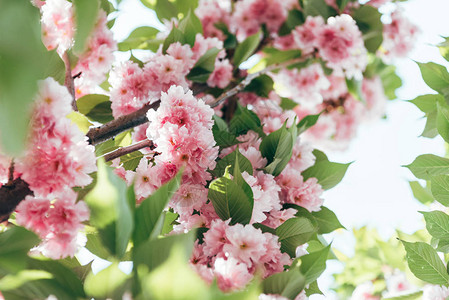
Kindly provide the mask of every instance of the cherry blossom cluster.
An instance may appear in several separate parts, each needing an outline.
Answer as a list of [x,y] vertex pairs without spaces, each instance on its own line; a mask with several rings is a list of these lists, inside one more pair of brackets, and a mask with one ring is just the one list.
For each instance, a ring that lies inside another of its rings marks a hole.
[[384,25],[383,32],[383,42],[381,51],[386,60],[391,60],[398,57],[405,57],[411,50],[419,32],[417,26],[412,23],[406,18],[401,10],[395,10],[391,15],[391,22]]
[[212,221],[209,229],[204,235],[203,244],[195,244],[195,249],[190,261],[193,266],[206,281],[211,283],[215,277],[218,285],[223,291],[238,290],[244,288],[254,276],[255,273],[261,273],[263,278],[275,273],[282,272],[285,265],[291,265],[291,260],[287,254],[281,252],[278,241],[278,237],[269,233],[264,233],[250,225],[229,225],[229,221],[218,220]]
[[85,203],[77,200],[77,195],[71,188],[77,186],[86,186],[93,180],[88,174],[96,171],[96,161],[93,146],[88,145],[86,137],[70,119],[64,117],[72,111],[72,97],[65,88],[51,78],[40,82],[31,121],[28,145],[24,155],[15,159],[15,168],[14,177],[19,177],[27,183],[35,196],[29,196],[17,206],[16,220],[18,224],[36,232],[42,239],[42,244],[37,248],[47,256],[57,259],[69,256],[73,256],[79,247],[78,231],[85,226],[81,223],[88,219],[89,213]]
[[[198,33],[193,47],[186,45],[182,45],[178,42],[170,45],[164,55],[161,48],[140,68],[136,63],[129,61],[124,62],[118,65],[111,71],[109,79],[111,86],[111,96],[112,108],[114,117],[118,117],[132,112],[140,108],[145,104],[157,99],[161,98],[161,92],[167,92],[170,87],[174,85],[181,86],[185,88],[189,88],[189,83],[186,79],[186,76],[199,58],[212,48],[223,49],[223,42],[215,38],[206,38]],[[209,76],[207,83],[209,86],[223,88],[227,86],[232,78],[232,72],[233,68],[228,59],[225,59],[225,53],[222,49],[216,57],[214,72]]]
[[[86,43],[86,50],[79,57],[76,65],[72,71],[72,75],[77,77],[75,80],[77,98],[89,93],[98,92],[97,86],[103,82],[106,78],[106,74],[110,69],[114,60],[113,52],[117,50],[117,43],[113,38],[112,33],[107,25],[107,16],[105,12],[100,9],[95,26]],[[74,10],[71,2],[64,0],[49,0],[44,2],[40,2],[34,1],[34,4],[40,8],[42,15],[42,38],[45,45],[49,50],[56,49],[61,56],[74,45],[75,24],[74,23]]]

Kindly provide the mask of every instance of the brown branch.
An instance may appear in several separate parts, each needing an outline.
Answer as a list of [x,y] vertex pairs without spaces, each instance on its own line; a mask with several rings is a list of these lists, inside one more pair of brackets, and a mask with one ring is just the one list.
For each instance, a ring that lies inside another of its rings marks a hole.
[[155,147],[152,141],[147,139],[128,146],[122,147],[116,150],[112,151],[108,153],[103,156],[105,160],[106,161],[110,161],[120,157],[126,155],[144,148],[149,147],[150,149],[154,149]]
[[149,109],[157,109],[160,104],[160,100],[158,100],[151,104],[147,104],[140,109],[130,114],[122,116],[103,125],[95,128],[91,128],[86,135],[90,144],[94,145],[107,140],[122,132],[148,122],[146,114]]
[[75,91],[74,78],[72,75],[72,73],[70,59],[67,52],[64,52],[63,56],[62,57],[66,68],[65,79],[64,85],[65,85],[72,96],[72,107],[74,111],[78,111],[76,103]]
[[248,76],[235,86],[222,94],[211,103],[209,105],[213,108],[219,105],[229,98],[244,90],[243,89],[251,83],[252,80],[264,74],[268,73],[277,69],[284,68],[297,63],[302,62],[306,59],[304,57],[300,57],[295,59],[289,60],[282,63],[270,65],[264,69],[254,73],[248,75]]
[[28,195],[33,195],[33,193],[30,189],[28,184],[20,178],[14,179],[13,175],[14,173],[14,161],[12,161],[9,170],[9,181],[0,188],[0,223],[4,222],[8,220],[11,214],[16,208],[19,203]]

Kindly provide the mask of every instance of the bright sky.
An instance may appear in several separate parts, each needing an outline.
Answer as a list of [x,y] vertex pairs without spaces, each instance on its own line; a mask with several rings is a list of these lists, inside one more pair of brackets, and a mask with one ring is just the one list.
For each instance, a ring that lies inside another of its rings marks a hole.
[[[438,50],[431,45],[441,42],[440,36],[449,36],[449,20],[447,16],[449,9],[449,0],[410,0],[402,5],[410,19],[421,28],[421,35],[418,44],[409,59],[405,59],[397,63],[404,85],[398,93],[398,100],[389,103],[387,107],[387,119],[372,123],[361,128],[357,137],[346,151],[337,153],[327,153],[332,161],[345,162],[355,161],[350,167],[343,181],[335,188],[325,193],[325,205],[334,211],[348,231],[333,234],[333,246],[350,255],[354,244],[351,234],[351,228],[367,225],[378,228],[384,238],[394,234],[395,227],[409,233],[424,227],[420,214],[416,211],[426,209],[414,199],[407,181],[414,180],[413,175],[400,165],[410,164],[416,156],[426,153],[444,155],[444,147],[441,138],[432,140],[418,137],[424,128],[423,114],[413,105],[404,101],[412,99],[421,94],[433,93],[422,81],[418,67],[412,60],[423,62],[432,61],[448,65],[439,55]],[[140,26],[150,26],[159,27],[154,13],[142,5],[139,0],[124,0],[120,7],[121,11],[114,27],[115,38],[119,40],[125,39],[133,29]],[[336,262],[329,262],[327,270],[318,283],[327,296],[314,296],[310,299],[335,299],[335,295],[328,290],[332,282],[330,273],[337,271],[342,267]]]

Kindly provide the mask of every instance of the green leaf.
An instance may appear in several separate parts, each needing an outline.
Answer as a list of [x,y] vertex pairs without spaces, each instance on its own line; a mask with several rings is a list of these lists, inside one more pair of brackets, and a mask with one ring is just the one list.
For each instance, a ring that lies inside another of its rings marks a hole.
[[48,272],[52,274],[55,282],[56,282],[69,294],[74,297],[82,298],[86,297],[85,292],[84,294],[83,284],[76,274],[70,269],[58,261],[45,258],[32,258],[28,260],[28,269],[34,269]]
[[449,109],[439,103],[437,103],[437,128],[438,132],[441,136],[446,142],[449,142]]
[[435,199],[436,200],[445,206],[449,206],[449,176],[447,175],[441,175],[439,176],[432,176],[431,179],[431,190],[432,194]]
[[136,208],[135,215],[135,229],[133,235],[133,240],[136,247],[146,241],[153,236],[157,237],[159,232],[152,233],[154,230],[161,217],[163,211],[174,194],[178,190],[181,180],[182,173],[181,170],[178,174],[165,184],[158,189],[150,196],[146,199]]
[[445,37],[445,41],[439,44],[438,47],[440,51],[440,53],[443,57],[444,58],[448,61],[449,61],[449,38],[447,37]]
[[302,119],[300,121],[297,125],[298,131],[298,135],[304,132],[308,129],[316,124],[321,113],[320,114],[312,115],[308,115],[306,116]]
[[125,182],[116,175],[110,168],[106,166],[104,162],[100,160],[98,164],[97,183],[93,190],[86,195],[85,200],[90,210],[90,223],[97,228],[104,244],[112,254],[120,258],[125,254],[129,241],[133,231],[134,222],[131,209],[129,206],[127,198],[127,187]]
[[75,54],[80,54],[84,52],[86,48],[88,39],[96,24],[99,10],[99,0],[73,0],[74,10],[74,16],[76,25],[75,38],[75,44],[73,48]]
[[210,171],[215,177],[219,177],[223,176],[227,167],[230,166],[229,173],[234,173],[234,166],[238,160],[239,167],[242,172],[246,171],[249,175],[253,175],[253,168],[250,161],[243,155],[242,155],[237,147],[234,151],[218,161],[214,170]]
[[210,75],[214,70],[216,57],[220,50],[216,48],[211,48],[202,56],[197,61],[194,66],[186,77],[186,78],[195,82],[203,83],[207,82]]
[[186,234],[171,235],[167,237],[152,240],[148,240],[134,250],[133,259],[136,268],[138,271],[141,265],[146,266],[150,272],[155,269],[169,258],[172,248],[177,245],[181,245],[184,250],[184,257],[186,262],[189,259],[193,248],[193,244],[196,238],[196,233],[194,229]]
[[[41,37],[40,15],[39,10],[26,0],[11,1],[7,0],[0,0],[0,34],[1,38],[0,49],[0,126],[2,133],[0,139],[2,151],[13,156],[19,155],[24,148],[29,124],[32,103],[38,88],[37,81],[55,75],[66,70],[55,67],[64,65],[55,51],[47,51],[42,42]],[[57,76],[57,80],[62,79]]]
[[106,123],[114,119],[112,115],[111,103],[108,96],[104,95],[96,94],[90,94],[82,97],[77,100],[77,105],[79,112],[85,115],[89,120],[102,123]]
[[288,271],[278,273],[270,276],[263,280],[262,285],[263,289],[263,293],[268,294],[277,294],[289,299],[294,300],[299,293],[304,289],[305,283],[305,279],[299,270],[299,268],[293,268]]
[[323,273],[326,268],[326,263],[330,248],[330,244],[328,246],[319,251],[313,252],[300,257],[301,261],[300,269],[301,273],[305,276],[305,283],[308,284],[313,282],[317,280],[319,276]]
[[423,131],[421,135],[421,136],[429,138],[433,138],[437,136],[438,135],[437,124],[437,112],[436,110],[430,113],[426,113],[426,117],[427,119],[424,130]]
[[273,86],[274,82],[272,78],[269,76],[265,74],[264,74],[252,79],[252,80],[249,85],[247,85],[244,89],[244,91],[251,92],[252,92],[259,96],[264,98],[268,98],[271,91],[273,91]]
[[139,151],[135,151],[137,152],[133,152],[120,157],[120,163],[123,164],[123,168],[126,170],[128,170],[135,171],[137,167],[144,155]]
[[1,233],[0,234],[0,270],[4,270],[8,273],[14,273],[20,271],[26,267],[26,258],[28,253],[31,248],[37,245],[40,241],[37,235],[32,232],[25,229],[25,228],[16,226],[12,226],[7,230]]
[[415,181],[410,181],[409,183],[412,190],[412,192],[415,198],[422,203],[426,205],[431,204],[434,200],[432,194],[425,188],[421,186],[419,182]]
[[364,38],[364,43],[367,50],[372,53],[376,53],[377,50],[383,41],[383,25],[381,21],[381,14],[378,9],[373,7],[369,5],[363,5],[356,9],[352,15],[353,19],[356,21],[357,25],[362,33]]
[[226,177],[220,177],[211,182],[209,188],[208,197],[211,201],[218,216],[223,220],[227,220],[231,218],[231,224],[241,223],[242,224],[248,224],[251,219],[254,199],[250,198],[245,190],[243,185],[240,185],[236,182]]
[[240,64],[246,61],[254,52],[257,48],[259,44],[261,36],[261,32],[260,31],[245,39],[245,40],[236,47],[233,59],[233,62],[236,67],[240,66]]
[[324,295],[322,291],[320,289],[318,285],[317,281],[313,281],[315,282],[310,283],[308,287],[308,288],[305,289],[306,296],[309,297],[314,294]]
[[178,11],[176,7],[173,3],[172,1],[164,0],[141,0],[142,3],[151,9],[153,9],[156,13],[159,20],[162,21],[163,19],[170,20],[173,18],[177,18],[178,14]]
[[169,256],[167,260],[150,273],[142,278],[141,282],[144,298],[145,299],[155,299],[159,300],[172,299],[182,299],[186,300],[191,299],[217,299],[215,298],[209,298],[210,289],[202,278],[194,270],[188,263],[188,258],[186,258],[182,245],[176,244],[169,251]]
[[443,103],[444,101],[444,97],[438,94],[426,94],[428,95],[423,95],[419,96],[414,99],[409,101],[410,102],[417,106],[422,112],[426,113],[430,113],[436,110],[437,108],[437,103]]
[[418,178],[423,179],[427,179],[425,180],[431,179],[431,176],[442,175],[449,174],[449,159],[430,154],[419,155],[411,164],[405,166]]
[[312,152],[312,153],[315,157],[315,162],[325,161],[329,161],[325,153],[317,149],[314,149]]
[[304,0],[303,3],[303,11],[306,16],[322,16],[326,21],[331,15],[332,17],[332,12],[330,8],[326,3],[324,0]]
[[266,158],[268,163],[265,169],[266,171],[274,176],[278,176],[286,166],[290,160],[292,155],[293,145],[295,144],[297,135],[297,129],[294,125],[287,129],[285,122],[281,128],[265,137],[262,141],[259,148],[262,156]]
[[233,49],[235,48],[237,44],[237,40],[235,35],[230,32],[229,32],[228,28],[226,24],[222,22],[219,22],[214,24],[214,25],[217,29],[221,30],[226,37],[226,38],[223,43],[224,45],[222,46],[226,49]]
[[185,38],[183,33],[178,28],[173,25],[173,27],[171,31],[167,37],[164,41],[162,50],[165,55],[166,53],[166,52],[170,45],[174,43],[179,42],[182,44],[185,44]]
[[93,254],[103,259],[108,260],[111,255],[107,248],[102,244],[101,238],[98,233],[87,233],[86,235],[87,241],[85,247]]
[[106,268],[102,270],[96,274],[92,273],[88,274],[84,283],[84,288],[86,293],[89,297],[96,298],[110,298],[117,299],[122,298],[122,296],[125,291],[127,281],[129,276],[120,270],[117,261]]
[[447,239],[449,236],[449,216],[443,212],[439,211],[433,211],[429,212],[420,212],[424,216],[426,223],[426,229],[434,238],[439,239]]
[[0,279],[0,289],[5,299],[45,299],[51,295],[55,296],[58,299],[77,299],[77,297],[69,292],[54,279],[52,274],[48,272],[40,270],[23,270],[16,274],[10,274]]
[[235,135],[229,132],[229,130],[228,126],[224,120],[219,117],[215,115],[213,117],[214,120],[214,124],[212,128],[212,133],[213,133],[216,144],[222,148],[226,148],[240,143],[237,139]]
[[162,41],[155,39],[157,34],[159,30],[155,28],[146,26],[142,26],[135,29],[131,33],[126,39],[118,44],[118,51],[127,51],[133,49],[147,49],[155,52],[158,48]]
[[336,185],[341,181],[345,174],[348,168],[351,163],[343,164],[323,160],[321,161],[316,161],[314,165],[301,173],[305,181],[308,179],[313,177],[318,179],[318,183],[321,185],[324,190],[330,189]]
[[432,62],[426,63],[421,63],[417,62],[424,80],[427,85],[434,90],[443,95],[447,95],[449,91],[449,74],[447,70],[444,66]]
[[305,23],[305,17],[304,15],[301,11],[296,9],[293,9],[288,12],[287,19],[281,26],[279,33],[278,31],[279,36],[285,36],[291,33],[292,30],[296,27]]
[[162,230],[161,234],[164,235],[169,234],[173,229],[173,225],[179,216],[179,214],[169,211],[168,210],[165,214],[163,227]]
[[305,243],[316,233],[317,229],[313,225],[307,218],[301,217],[297,217],[286,220],[283,224],[276,228],[276,234],[279,238],[279,242],[281,243],[281,251],[285,252],[292,257],[296,257],[296,253],[295,253],[297,246],[301,245]]
[[323,206],[322,206],[320,211],[312,212],[313,217],[314,217],[317,222],[318,226],[318,233],[320,234],[324,234],[329,233],[337,229],[341,228],[345,229],[345,228],[340,222],[336,216],[334,212]]
[[362,102],[366,102],[363,96],[362,91],[362,80],[358,80],[354,78],[350,79],[347,79],[346,77],[346,83],[348,90],[349,93],[357,100]]
[[396,90],[402,86],[402,81],[400,77],[396,74],[396,67],[392,65],[388,65],[380,74],[380,76],[384,90],[385,94],[389,100],[393,100],[397,98],[396,94]]
[[[282,97],[281,96],[281,101],[280,106],[284,111],[289,110],[293,110],[298,104],[298,103],[288,98]],[[298,134],[300,134],[299,132]]]
[[201,21],[198,18],[192,11],[193,10],[189,10],[189,11],[185,17],[181,20],[179,24],[178,29],[183,32],[185,40],[186,43],[193,47],[195,43],[195,38],[197,33],[203,34],[203,30]]
[[232,119],[229,124],[229,131],[236,136],[247,134],[248,130],[252,130],[259,134],[260,137],[264,137],[265,135],[262,128],[261,122],[258,116],[252,111],[245,107],[243,107],[237,102],[237,108]]
[[297,49],[287,50],[280,50],[276,48],[270,47],[265,47],[263,50],[266,56],[264,59],[266,60],[266,65],[269,66],[269,65],[281,63],[292,59],[301,57],[301,51]]
[[425,243],[421,242],[411,243],[403,241],[402,242],[407,253],[406,258],[410,269],[415,276],[420,279],[429,283],[439,285],[443,285],[447,286],[449,282],[449,276],[446,270],[445,266],[439,257],[436,251],[429,245]]

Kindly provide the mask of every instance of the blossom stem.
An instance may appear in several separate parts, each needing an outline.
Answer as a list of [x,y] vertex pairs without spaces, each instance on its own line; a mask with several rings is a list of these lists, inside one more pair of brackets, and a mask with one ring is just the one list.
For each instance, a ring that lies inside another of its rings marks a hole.
[[148,122],[146,114],[149,109],[157,109],[160,104],[160,99],[150,104],[146,104],[140,109],[130,114],[122,116],[103,125],[95,128],[91,128],[86,135],[90,144],[94,145],[107,140],[122,132]]
[[229,98],[244,90],[243,89],[251,83],[252,80],[262,75],[281,68],[287,67],[293,64],[299,63],[304,61],[305,59],[304,57],[300,57],[280,63],[271,65],[257,72],[248,75],[248,76],[235,86],[222,94],[211,103],[209,105],[213,108],[219,105]]
[[126,155],[144,148],[148,147],[152,149],[155,147],[152,141],[148,139],[144,139],[146,140],[140,141],[138,142],[128,146],[122,147],[108,153],[103,156],[105,160],[106,161],[110,161],[120,157]]
[[65,66],[66,71],[65,76],[65,80],[64,84],[67,88],[69,92],[72,96],[72,107],[74,111],[78,111],[76,102],[75,91],[74,78],[72,75],[71,65],[69,56],[67,52],[64,52],[63,56],[62,56]]

